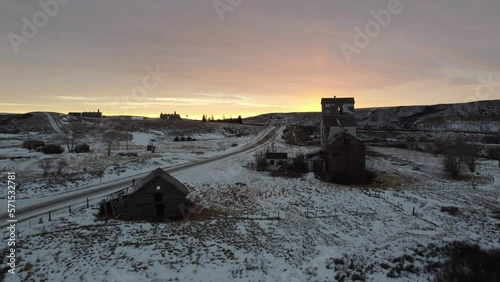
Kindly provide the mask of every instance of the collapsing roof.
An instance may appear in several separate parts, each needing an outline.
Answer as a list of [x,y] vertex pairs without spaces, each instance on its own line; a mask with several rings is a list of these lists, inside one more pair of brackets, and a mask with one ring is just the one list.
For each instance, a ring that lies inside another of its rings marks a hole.
[[186,195],[188,194],[188,190],[187,189],[183,184],[173,177],[168,173],[162,169],[158,168],[142,179],[134,185],[133,189],[130,190],[126,195],[135,193],[137,191],[154,179],[157,177],[161,177],[162,178],[173,185],[175,188],[181,192]]

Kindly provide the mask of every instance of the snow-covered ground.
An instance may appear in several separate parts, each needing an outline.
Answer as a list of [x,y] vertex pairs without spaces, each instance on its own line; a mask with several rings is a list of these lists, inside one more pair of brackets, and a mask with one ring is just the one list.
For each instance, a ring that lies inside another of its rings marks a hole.
[[[253,156],[249,154],[210,164],[173,175],[187,185],[191,192],[189,197],[198,201],[214,215],[209,218],[160,223],[109,221],[105,223],[95,220],[96,205],[69,212],[63,211],[53,215],[53,220],[48,222],[46,217],[20,225],[19,260],[18,275],[7,274],[6,281],[279,281],[426,281],[432,278],[425,265],[441,258],[425,256],[425,251],[431,243],[440,246],[455,241],[475,242],[484,248],[500,248],[498,229],[500,225],[499,201],[500,189],[500,172],[496,163],[481,160],[473,189],[471,182],[448,180],[440,171],[440,158],[433,155],[391,148],[371,148],[367,167],[378,172],[384,183],[368,187],[349,187],[325,183],[308,174],[301,179],[276,178],[246,168]],[[274,149],[291,151],[295,154],[307,152],[313,148],[289,146],[278,140]],[[458,212],[454,215],[441,210],[445,207],[456,207]]]
[[[107,157],[107,145],[99,136],[89,135],[79,138],[77,144],[84,143],[90,144],[91,153],[68,153],[64,141],[65,152],[60,155],[46,155],[40,152],[30,151],[21,147],[22,140],[26,140],[26,136],[13,134],[0,134],[0,172],[17,172],[17,198],[22,199],[30,199],[50,196],[76,190],[84,186],[94,185],[111,181],[117,178],[121,178],[149,171],[159,167],[165,168],[193,161],[205,159],[220,154],[237,150],[254,139],[262,128],[249,128],[250,134],[238,137],[222,129],[213,131],[199,131],[188,137],[196,138],[196,141],[173,142],[175,135],[168,131],[159,131],[155,130],[132,132],[133,140],[128,144],[124,141],[113,144],[110,157]],[[31,133],[32,140],[45,140],[49,144],[51,139],[61,141],[63,137],[52,134],[43,134]],[[49,159],[53,161],[48,178],[43,175],[43,170],[40,165],[43,159]],[[146,147],[150,142],[153,138],[156,149],[154,153],[146,152]],[[63,166],[61,174],[56,173],[58,164],[62,159],[68,163]],[[137,153],[137,156],[118,156],[117,153]],[[99,169],[104,169],[104,174],[101,180],[96,172]],[[0,195],[0,199],[6,199],[6,194]]]

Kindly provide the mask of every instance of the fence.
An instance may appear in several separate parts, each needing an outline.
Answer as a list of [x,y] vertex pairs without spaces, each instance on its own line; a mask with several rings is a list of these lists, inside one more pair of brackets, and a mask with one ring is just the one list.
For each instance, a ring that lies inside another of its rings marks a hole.
[[[383,192],[376,190],[366,190],[368,191],[364,191],[364,192],[367,196],[380,199],[388,204],[392,206],[395,212],[399,211],[405,214],[405,210],[403,206],[400,202],[396,203],[391,202],[388,198],[383,197],[381,194]],[[441,227],[435,223],[428,220],[420,216],[419,215],[416,210],[413,206],[411,215],[419,219],[436,227]]]

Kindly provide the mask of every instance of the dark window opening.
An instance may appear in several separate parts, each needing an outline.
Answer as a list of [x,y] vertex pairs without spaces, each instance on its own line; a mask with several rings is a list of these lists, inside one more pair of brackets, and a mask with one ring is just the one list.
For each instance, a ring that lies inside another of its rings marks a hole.
[[158,193],[154,194],[154,202],[161,202],[162,200],[162,193]]

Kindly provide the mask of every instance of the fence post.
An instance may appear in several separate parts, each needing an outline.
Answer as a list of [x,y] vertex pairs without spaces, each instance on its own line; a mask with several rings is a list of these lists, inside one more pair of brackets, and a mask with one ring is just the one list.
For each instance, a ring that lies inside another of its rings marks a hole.
[[51,211],[48,212],[49,220],[50,222],[51,220]]
[[69,212],[70,214],[71,212],[71,206],[68,206]]
[[89,198],[87,198],[87,209],[89,206]]
[[412,215],[415,216],[415,208],[413,207]]

